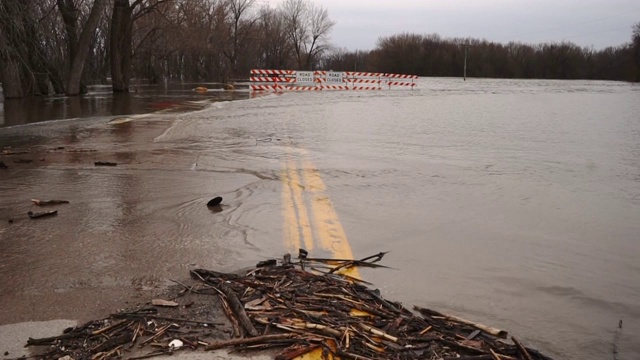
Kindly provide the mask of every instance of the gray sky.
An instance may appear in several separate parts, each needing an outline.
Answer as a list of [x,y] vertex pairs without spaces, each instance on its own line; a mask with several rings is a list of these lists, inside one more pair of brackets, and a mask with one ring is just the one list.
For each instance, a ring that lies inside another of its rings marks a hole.
[[[640,0],[422,0],[311,0],[316,4],[327,8],[331,18],[337,22],[330,39],[334,45],[352,50],[374,48],[378,37],[405,32],[424,34],[436,33],[444,37],[470,37],[505,43],[512,40],[529,43],[570,41],[580,45],[600,49],[621,44],[630,41],[632,24],[640,22]],[[275,6],[283,0],[263,0]]]

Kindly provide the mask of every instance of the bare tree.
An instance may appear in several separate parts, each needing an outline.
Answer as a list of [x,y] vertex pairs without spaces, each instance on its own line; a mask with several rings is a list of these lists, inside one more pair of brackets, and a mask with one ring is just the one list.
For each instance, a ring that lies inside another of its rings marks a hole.
[[259,37],[258,47],[259,49],[256,60],[259,67],[281,69],[289,66],[292,48],[288,41],[287,26],[285,19],[280,9],[275,9],[265,6],[260,10],[258,31]]
[[312,62],[326,50],[328,49],[328,36],[335,23],[329,17],[327,9],[311,4],[309,10],[310,40],[310,44],[308,45],[306,67],[310,70],[312,67]]
[[169,0],[136,0],[132,3],[128,0],[114,0],[112,13],[110,30],[109,53],[111,69],[112,85],[113,92],[129,92],[132,55],[132,34],[135,21],[156,10],[156,8]]
[[294,50],[294,54],[296,58],[297,65],[299,69],[304,68],[305,60],[304,46],[309,37],[308,22],[309,0],[285,0],[282,4],[282,14],[284,17],[286,24],[286,30],[287,36]]
[[55,92],[61,92],[63,88],[61,77],[55,65],[56,61],[49,46],[56,50],[56,35],[43,36],[42,28],[50,24],[44,20],[50,18],[52,7],[50,1],[35,2],[26,2],[18,0],[5,0],[0,2],[0,65],[0,69],[5,98],[15,98],[33,95],[47,95],[51,85]]
[[232,79],[237,75],[238,65],[238,58],[240,51],[240,45],[245,44],[249,35],[250,35],[257,18],[250,19],[246,19],[246,14],[251,7],[255,4],[256,0],[227,0],[227,5],[229,10],[230,20],[230,28],[229,32],[231,45],[229,50],[225,46],[224,53],[230,62],[231,74]]
[[81,83],[82,77],[96,29],[101,19],[103,9],[107,3],[107,0],[95,0],[92,6],[88,17],[77,40],[74,34],[77,34],[78,16],[79,11],[75,3],[71,0],[58,0],[57,4],[60,11],[65,22],[69,46],[69,70],[66,81],[65,93],[68,95],[77,95],[82,92]]

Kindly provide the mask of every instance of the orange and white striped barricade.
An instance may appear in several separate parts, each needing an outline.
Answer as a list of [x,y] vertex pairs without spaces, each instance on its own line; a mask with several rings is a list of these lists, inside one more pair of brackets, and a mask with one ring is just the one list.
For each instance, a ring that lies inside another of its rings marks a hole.
[[347,71],[346,70],[345,75],[353,78],[372,77],[382,78],[386,75],[385,73],[365,72],[353,72]]
[[298,91],[317,91],[322,90],[322,87],[318,86],[283,86],[282,88],[283,90]]
[[276,76],[272,77],[267,76],[265,77],[257,77],[253,76],[249,78],[251,82],[282,82],[289,83],[287,82],[292,82],[296,79],[285,77]]
[[[277,91],[282,89],[279,83],[292,83],[296,80],[292,77],[296,72],[292,70],[282,70],[260,69],[253,69],[249,72],[251,73],[250,80],[252,83],[249,88],[253,91],[266,91],[273,90]],[[270,83],[272,84],[265,84]]]
[[[388,73],[384,75],[387,79],[387,84],[390,90],[392,86],[396,86],[411,87],[412,90],[418,84],[415,84],[414,80],[418,79],[418,75],[398,74]],[[402,81],[398,81],[395,79],[404,79],[411,80],[411,82]]]
[[387,78],[391,78],[398,79],[396,78],[403,79],[418,79],[418,76],[416,75],[398,74],[387,73],[383,76]]
[[250,86],[250,90],[255,91],[268,91],[273,90],[277,91],[279,90],[283,90],[283,86],[282,86],[278,84],[268,85],[257,85],[251,84]]
[[323,84],[325,85],[321,85],[322,90],[348,90],[350,89],[348,85],[339,85],[327,84]]
[[296,71],[290,70],[280,70],[260,69],[252,69],[250,72],[251,75],[266,75],[270,76],[277,75],[294,75]]
[[393,86],[411,87],[412,90],[417,84],[413,81],[419,77],[415,75],[385,73],[349,71],[343,72],[338,72],[321,70],[309,71],[279,70],[261,69],[252,69],[250,79],[251,83],[250,88],[253,91],[266,91],[270,90],[299,91],[332,90],[377,90],[382,89],[383,84],[388,86],[389,90]]
[[392,81],[388,81],[387,84],[390,90],[391,86],[398,86],[411,87],[413,90],[413,87],[418,85],[412,82],[406,82]]
[[350,89],[353,90],[380,90],[383,88],[379,86],[354,86]]
[[365,86],[360,86],[354,84],[378,84],[377,87],[381,89],[381,85],[384,81],[380,79],[365,79],[351,78],[353,79],[348,79],[345,81],[352,83],[354,90],[357,86],[360,89],[369,89]]

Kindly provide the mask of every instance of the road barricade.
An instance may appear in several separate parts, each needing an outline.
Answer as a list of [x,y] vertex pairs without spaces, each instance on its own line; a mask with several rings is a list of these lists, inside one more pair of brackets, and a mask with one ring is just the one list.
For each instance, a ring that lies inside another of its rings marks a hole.
[[264,69],[252,69],[250,73],[250,91],[307,91],[330,90],[375,90],[390,89],[393,87],[410,88],[412,89],[417,86],[415,80],[419,79],[417,75],[385,73],[365,72],[341,72],[320,70],[312,71],[280,70]]

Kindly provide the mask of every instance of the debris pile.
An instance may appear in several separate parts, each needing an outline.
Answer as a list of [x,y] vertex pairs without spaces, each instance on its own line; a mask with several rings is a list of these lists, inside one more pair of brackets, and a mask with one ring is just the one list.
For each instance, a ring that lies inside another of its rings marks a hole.
[[[344,271],[357,267],[385,267],[376,263],[384,257],[382,253],[360,260],[310,259],[302,248],[297,262],[286,255],[283,261],[270,260],[259,263],[257,267],[243,275],[200,269],[190,271],[192,280],[189,284],[179,283],[181,289],[169,300],[155,299],[151,304],[132,310],[118,312],[105,319],[92,321],[80,327],[68,329],[63,335],[44,339],[29,339],[28,345],[46,345],[38,357],[46,359],[57,359],[66,356],[76,359],[103,360],[113,358],[142,359],[189,349],[212,350],[224,348],[239,352],[275,349],[274,358],[286,360],[310,353],[314,358],[333,359],[450,359],[465,360],[550,359],[537,351],[523,346],[514,338],[508,343],[506,332],[424,308],[414,308],[415,313],[396,302],[385,299],[365,282],[346,275]],[[190,316],[184,316],[185,309],[196,309],[201,303],[210,309],[217,307],[226,314],[228,322],[212,322],[210,312],[190,311]],[[231,332],[228,336],[223,328]]]

